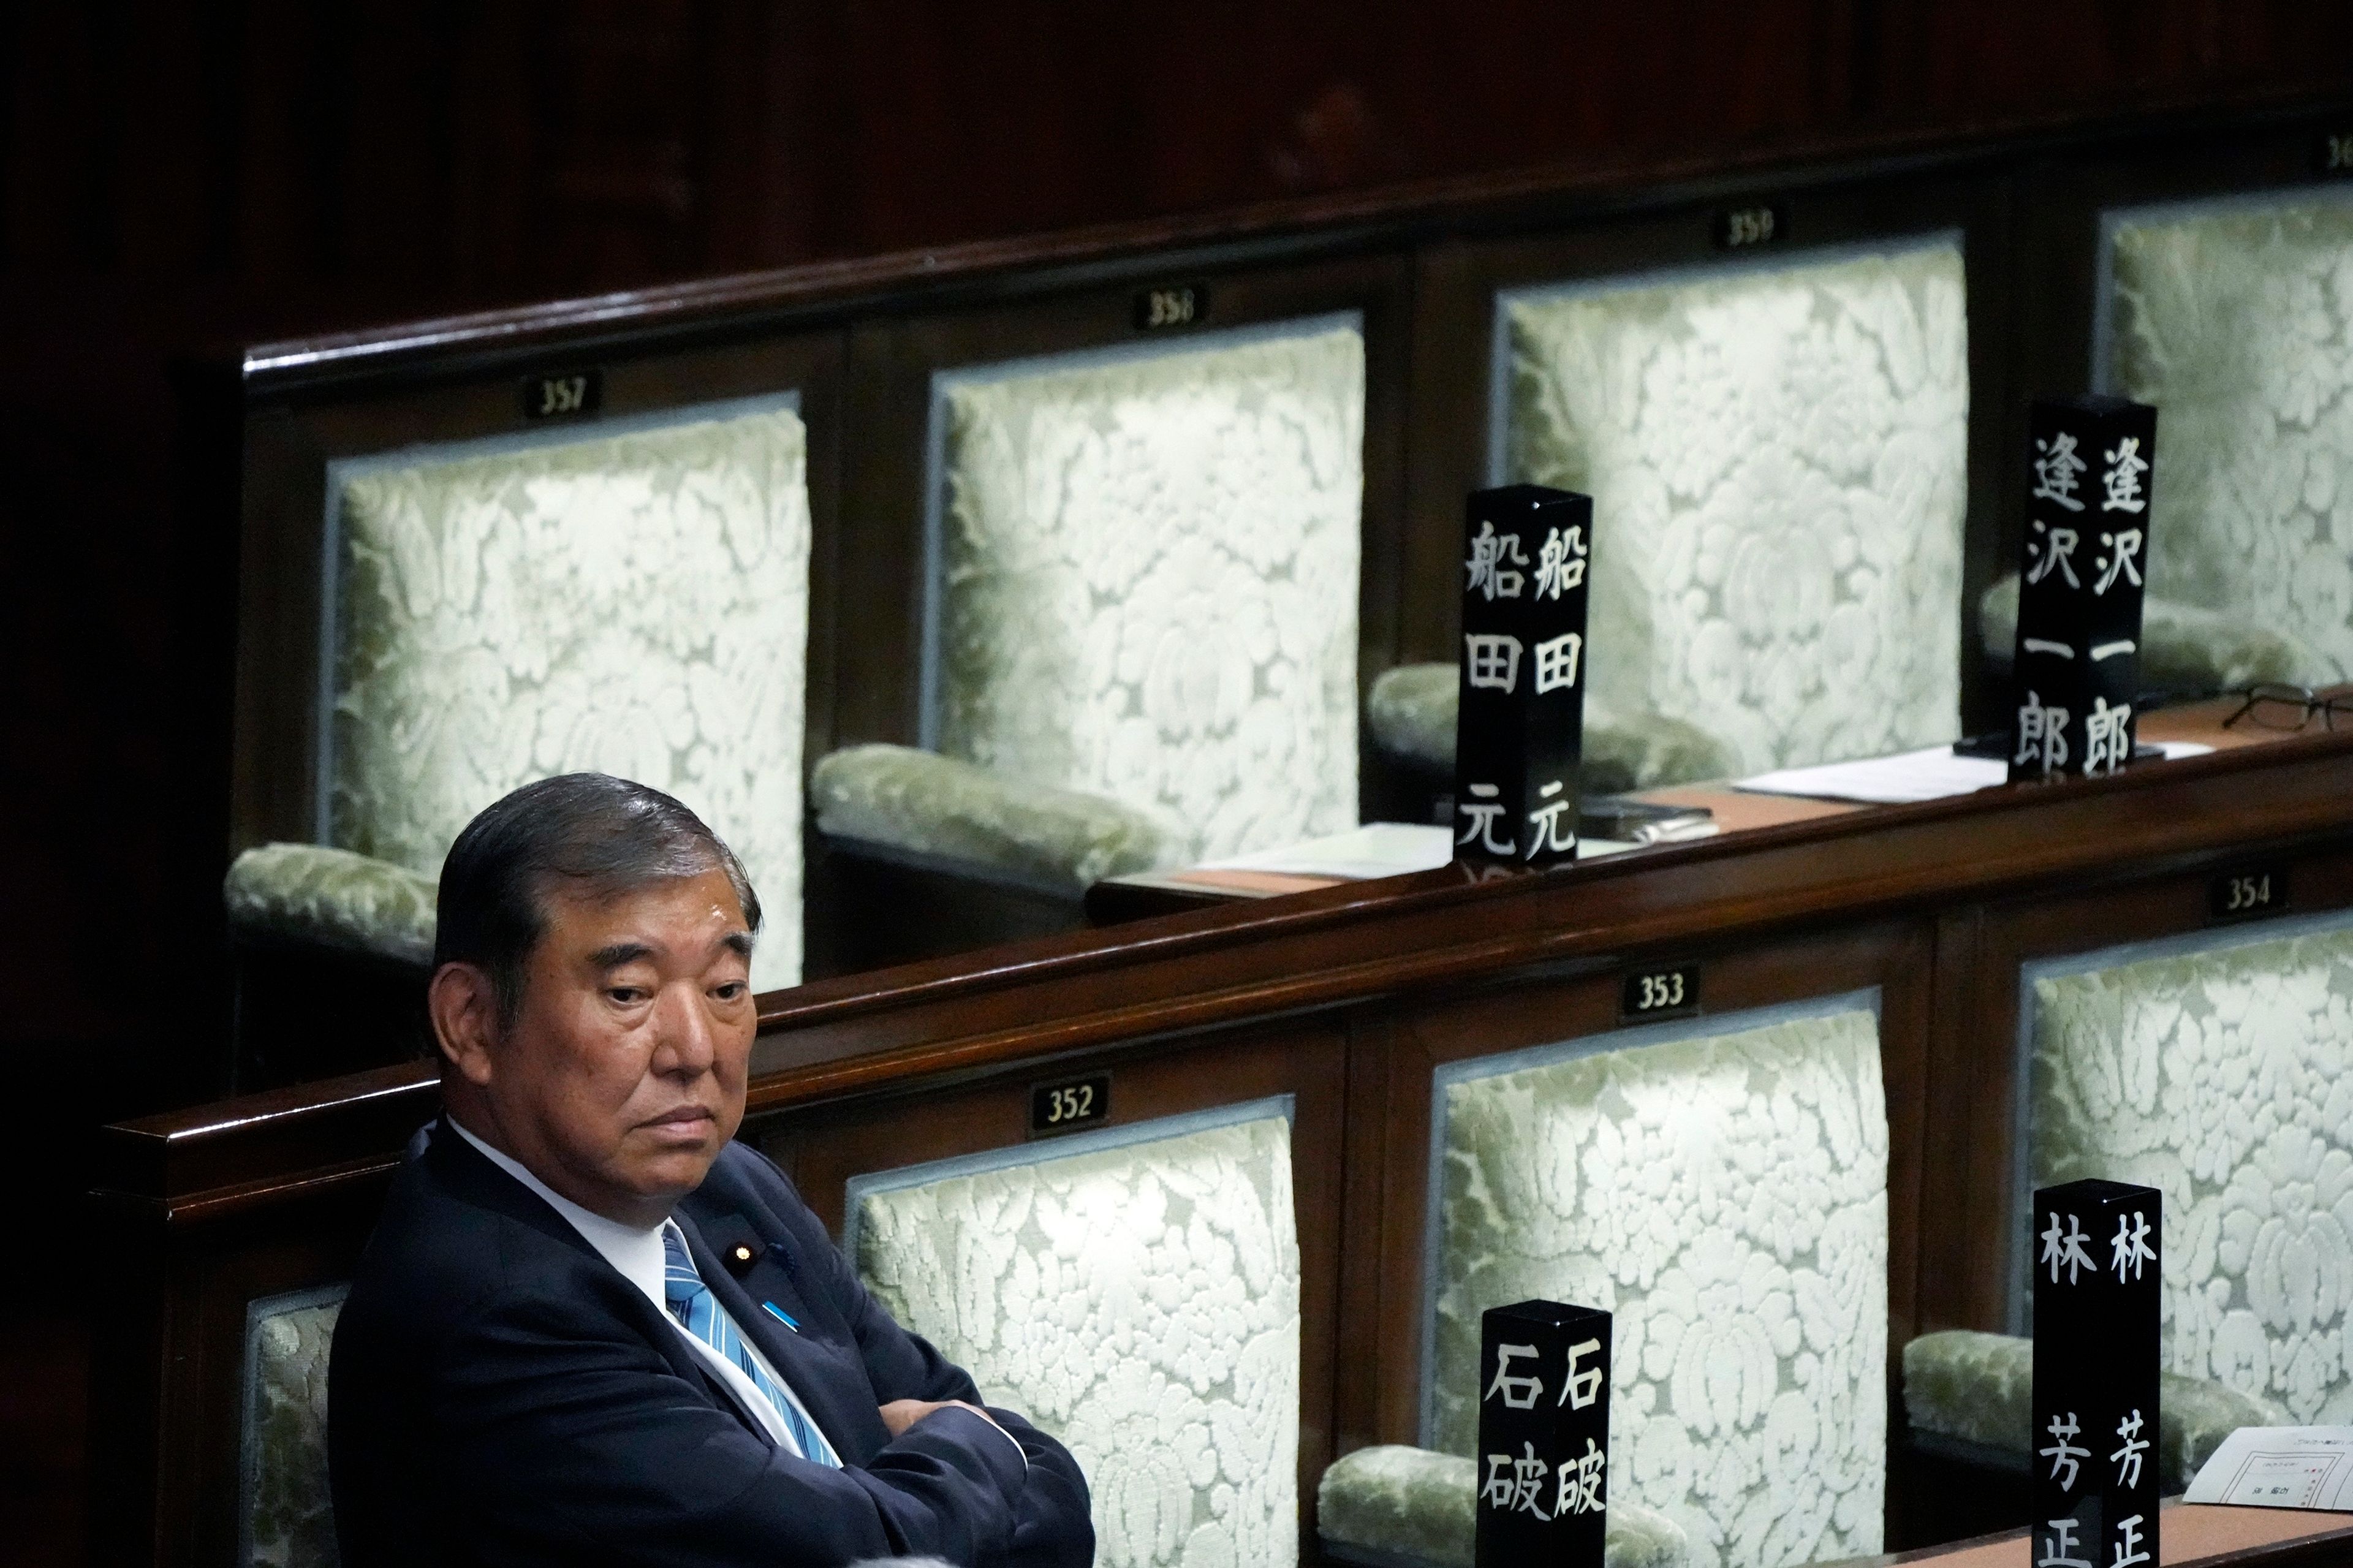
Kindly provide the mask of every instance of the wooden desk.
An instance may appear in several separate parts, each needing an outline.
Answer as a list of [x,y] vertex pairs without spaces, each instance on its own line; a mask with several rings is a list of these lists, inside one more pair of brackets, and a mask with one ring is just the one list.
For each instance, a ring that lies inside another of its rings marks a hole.
[[[1415,1438],[1432,1073],[1448,1061],[1615,1030],[1627,971],[1664,959],[1705,964],[1712,1013],[1876,988],[1889,1128],[1890,1352],[1931,1328],[2005,1326],[2020,964],[2036,957],[2201,928],[2211,880],[2256,855],[2294,861],[2298,911],[2353,908],[2353,735],[2311,732],[2120,773],[1903,806],[1827,812],[1541,873],[1474,876],[1456,868],[1257,900],[765,994],[744,1135],[775,1157],[836,1225],[851,1173],[1024,1142],[1031,1085],[1099,1068],[1117,1073],[1116,1121],[1134,1121],[1275,1094],[1291,1095],[1302,1263],[1300,1462],[1303,1561],[1314,1562],[1314,1484],[1333,1457],[1365,1444]],[[93,1459],[104,1560],[218,1565],[236,1551],[240,1356],[248,1302],[346,1279],[407,1137],[437,1107],[427,1069],[406,1065],[105,1129],[97,1176],[100,1334]],[[1914,1514],[1925,1488],[1891,1469],[1889,1540],[1930,1540]]]
[[[1239,869],[1199,868],[1141,873],[1107,879],[1090,890],[1085,903],[1089,916],[1097,925],[1109,925],[1240,900],[1282,897],[1342,884],[1340,878]],[[1640,791],[1635,799],[1708,809],[1725,836],[1862,812],[1888,809],[1852,802],[1745,791],[1720,780]],[[2224,698],[2158,710],[2139,721],[2138,739],[2144,744],[2189,742],[2227,751],[2284,740],[2290,735],[2245,724],[2226,728],[2223,722],[2240,704],[2237,698]]]

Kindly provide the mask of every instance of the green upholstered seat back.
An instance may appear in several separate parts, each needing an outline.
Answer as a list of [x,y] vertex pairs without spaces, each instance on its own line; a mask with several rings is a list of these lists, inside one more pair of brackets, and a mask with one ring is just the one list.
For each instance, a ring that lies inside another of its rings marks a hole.
[[332,722],[321,778],[325,841],[431,875],[470,816],[515,786],[547,774],[588,769],[615,773],[677,795],[739,852],[769,913],[753,976],[762,989],[793,984],[799,974],[801,782],[809,532],[802,424],[790,405],[770,400],[685,412],[661,425],[568,432],[564,438],[419,449],[333,465]]
[[329,1352],[346,1286],[258,1300],[248,1307],[245,1352],[240,1509],[240,1568],[333,1568],[340,1562],[328,1479],[326,1431]]
[[1691,1561],[1763,1568],[1879,1551],[1882,1541],[1887,1373],[1887,1131],[1874,999],[1869,995],[1603,1036],[1440,1069],[1433,1110],[1431,1291],[1425,1388],[1425,1446],[1468,1456],[1475,1451],[1482,1312],[1533,1297],[1613,1311],[1612,1492],[1668,1516],[1689,1535]]
[[2304,191],[2255,202],[2130,209],[2107,216],[2100,376],[2107,389],[2159,407],[2156,469],[2151,477],[2157,513],[2149,530],[2148,592],[2287,634],[2306,646],[2315,663],[2298,678],[2316,683],[2353,679],[2353,195]]
[[[2278,1401],[2302,1424],[2353,1423],[2353,1368],[2347,1358],[2353,1298],[2353,914],[2337,914],[2263,931],[2240,930],[2089,954],[2029,969],[2021,995],[2029,1155],[2020,1191],[2093,1176],[2155,1186],[2165,1195],[2161,1247],[2168,1368]],[[2027,1268],[2023,1216],[2013,1228],[2022,1320]]]
[[1059,356],[940,376],[934,410],[935,605],[926,744],[1017,778],[1096,794],[1164,815],[1188,837],[1191,858],[1223,856],[1340,831],[1356,825],[1356,677],[1364,405],[1363,338],[1352,319],[1324,318],[1273,330],[1199,336],[1168,348]]
[[1596,500],[1588,640],[1591,695],[1618,712],[1666,714],[1718,739],[1742,773],[1891,752],[1957,735],[1968,393],[1963,260],[1957,237],[1876,253],[1836,253],[1509,293],[1498,300],[1494,477],[1588,492]]
[[1297,1561],[1300,1267],[1292,1192],[1287,1104],[1272,1101],[857,1179],[850,1184],[846,1249],[871,1289],[900,1321],[970,1370],[986,1396],[1019,1411],[1069,1446],[1090,1479],[1103,1568],[1220,1568],[1236,1563],[1287,1565]]

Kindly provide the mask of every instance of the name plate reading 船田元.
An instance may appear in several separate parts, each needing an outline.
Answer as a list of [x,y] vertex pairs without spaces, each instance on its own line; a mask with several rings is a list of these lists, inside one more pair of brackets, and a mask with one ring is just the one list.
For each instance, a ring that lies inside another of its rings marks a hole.
[[2289,876],[2287,868],[2278,862],[2237,868],[2210,879],[2208,904],[2209,923],[2229,923],[2285,912],[2289,906]]
[[1134,300],[1134,322],[1138,331],[1155,331],[1193,325],[1207,318],[1209,296],[1206,288],[1189,285],[1155,288],[1140,292]]
[[1700,1011],[1700,971],[1697,963],[1629,972],[1623,978],[1621,995],[1621,1021],[1636,1021],[1695,1015]]
[[592,367],[559,374],[528,375],[520,384],[520,403],[524,417],[534,420],[583,416],[596,413],[601,404],[601,370]]
[[1054,1135],[1101,1123],[1109,1119],[1111,1074],[1101,1072],[1076,1079],[1033,1085],[1030,1092],[1029,1133],[1031,1137]]
[[1713,236],[1719,249],[1741,249],[1778,242],[1786,237],[1788,226],[1786,206],[1777,201],[1725,209],[1715,215]]

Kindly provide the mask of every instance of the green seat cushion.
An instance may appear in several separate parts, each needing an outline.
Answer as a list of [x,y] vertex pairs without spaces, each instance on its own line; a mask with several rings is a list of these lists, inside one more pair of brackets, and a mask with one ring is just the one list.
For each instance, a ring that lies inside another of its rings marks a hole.
[[[1587,793],[1612,793],[1729,776],[1731,753],[1712,737],[1690,724],[1658,714],[1623,714],[1590,698],[1585,706],[1581,780]],[[1425,772],[1452,776],[1459,707],[1459,666],[1431,663],[1394,667],[1376,679],[1366,701],[1366,718],[1376,742],[1388,753]]]
[[[1318,1522],[1327,1555],[1373,1562],[1429,1563],[1435,1568],[1473,1568],[1477,1465],[1467,1458],[1403,1446],[1375,1446],[1356,1450],[1326,1468],[1318,1489]],[[1686,1561],[1684,1534],[1670,1519],[1615,1495],[1608,1501],[1604,1559],[1607,1568],[1678,1568]]]
[[436,929],[438,885],[435,879],[380,859],[316,845],[277,843],[244,851],[232,864],[224,882],[225,903],[233,928],[243,937],[308,943],[376,955],[422,966],[430,963]]

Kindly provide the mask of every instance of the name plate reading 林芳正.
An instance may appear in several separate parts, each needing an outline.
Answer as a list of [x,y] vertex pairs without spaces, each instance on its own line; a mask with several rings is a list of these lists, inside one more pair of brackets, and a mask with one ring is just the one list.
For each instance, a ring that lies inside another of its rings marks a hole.
[[1467,500],[1454,805],[1456,861],[1541,867],[1573,862],[1577,853],[1588,584],[1592,530],[1591,498],[1540,486],[1517,485],[1472,492]]
[[1209,298],[1208,289],[1196,284],[1149,289],[1134,296],[1134,324],[1138,331],[1156,331],[1198,324],[1208,315]]
[[2032,1561],[2054,1568],[2129,1568],[2156,1562],[2159,1488],[2158,1425],[2161,1196],[2157,1189],[2085,1179],[2036,1192],[2031,1207],[2034,1251],[2031,1472]]
[[1111,1075],[1104,1071],[1076,1079],[1033,1085],[1030,1093],[1029,1135],[1033,1137],[1058,1134],[1101,1123],[1109,1118]]
[[2289,871],[2284,864],[2269,863],[2235,868],[2210,879],[2208,902],[2209,923],[2229,923],[2285,912],[2289,906]]
[[1668,967],[1650,968],[1629,972],[1623,978],[1621,988],[1621,1021],[1632,1022],[1694,1015],[1700,1011],[1700,968],[1695,963]]
[[526,375],[520,384],[520,405],[524,417],[534,420],[575,417],[595,414],[601,405],[602,387],[601,370],[592,367],[554,374]]
[[2316,163],[2320,174],[2337,175],[2353,174],[2353,131],[2323,133],[2318,139],[2316,149]]
[[1536,1561],[1573,1568],[1602,1568],[1606,1528],[1609,1374],[1613,1323],[1609,1312],[1534,1299],[1482,1313],[1474,1539],[1475,1568],[1505,1568]]
[[1739,249],[1782,242],[1789,232],[1786,205],[1777,201],[1728,208],[1716,213],[1714,224],[1714,239],[1719,249]]
[[2147,558],[2157,409],[2118,398],[2094,395],[2033,403],[2031,412],[2027,514],[2012,677],[2015,713],[2009,775],[2011,783],[2049,777],[2105,775],[2119,770],[2133,755],[2143,603],[2143,569]]

